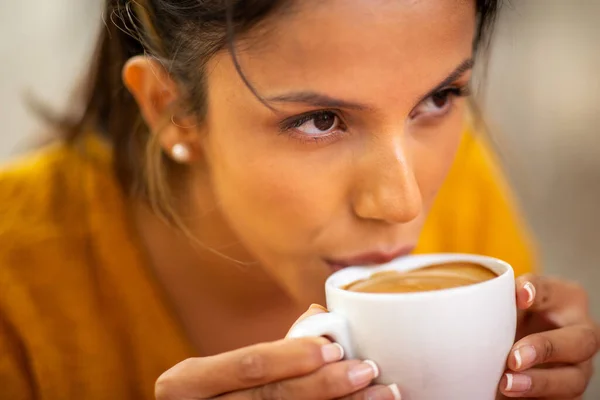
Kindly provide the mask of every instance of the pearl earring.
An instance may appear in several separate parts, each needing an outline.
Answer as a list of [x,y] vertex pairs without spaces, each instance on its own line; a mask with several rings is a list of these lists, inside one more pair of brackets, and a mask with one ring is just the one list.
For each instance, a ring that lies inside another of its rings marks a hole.
[[177,143],[172,147],[171,151],[171,155],[174,160],[179,163],[185,163],[189,162],[191,156],[189,147],[183,144],[179,143]]

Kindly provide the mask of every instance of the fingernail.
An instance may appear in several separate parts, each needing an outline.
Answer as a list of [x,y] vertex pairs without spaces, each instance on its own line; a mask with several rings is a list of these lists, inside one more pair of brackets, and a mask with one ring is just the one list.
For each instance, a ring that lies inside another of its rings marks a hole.
[[311,304],[311,307],[310,305],[309,310],[318,310],[326,312],[329,311],[326,308],[318,304]]
[[526,375],[506,373],[505,376],[507,380],[506,384],[505,391],[510,392],[525,392],[531,388],[532,381],[530,377]]
[[344,350],[342,346],[337,343],[330,343],[322,346],[321,348],[323,360],[327,363],[330,363],[342,360],[344,356]]
[[380,387],[376,387],[369,389],[366,393],[365,400],[401,400],[401,395],[398,387],[396,384],[392,384],[392,385]]
[[388,389],[392,392],[394,400],[401,400],[402,397],[398,386],[397,384],[393,384],[388,386]]
[[348,376],[351,383],[355,386],[362,386],[370,382],[379,376],[379,370],[377,366],[372,360],[366,360],[350,369]]
[[523,287],[527,291],[528,295],[528,299],[527,302],[528,304],[532,304],[535,298],[536,292],[535,286],[530,282],[526,282]]
[[523,369],[528,368],[535,362],[536,356],[536,349],[532,346],[523,346],[516,349],[513,353],[515,360],[515,365],[517,371]]

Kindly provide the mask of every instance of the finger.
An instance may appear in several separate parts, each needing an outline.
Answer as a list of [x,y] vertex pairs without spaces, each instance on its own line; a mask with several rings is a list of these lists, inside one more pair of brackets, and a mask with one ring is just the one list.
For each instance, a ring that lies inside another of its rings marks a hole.
[[155,389],[157,399],[186,398],[210,398],[221,394],[265,384],[285,379],[308,374],[329,363],[341,360],[343,356],[343,349],[337,344],[331,343],[325,338],[303,338],[301,339],[287,339],[272,343],[260,344],[210,357],[189,359],[177,365],[166,372],[158,379]]
[[327,309],[320,305],[316,304],[312,304],[307,311],[300,316],[294,323],[286,335],[286,337],[287,337],[293,328],[301,321],[313,315],[314,315],[322,313],[328,313]]
[[533,275],[526,275],[520,277],[516,279],[516,288],[517,306],[519,310],[525,310],[529,308],[533,305],[536,295],[536,290],[535,286],[532,281]]
[[533,334],[526,337],[517,342],[513,347],[508,359],[508,368],[514,371],[522,371],[538,365],[550,363],[556,363],[579,364],[592,358],[598,350],[600,339],[597,332],[593,326],[587,325],[577,325],[564,328]]
[[[589,304],[586,292],[580,285],[560,279],[542,276],[526,275],[519,282],[528,282],[532,285],[534,292],[534,300],[527,309],[532,312],[545,313],[559,326],[565,326],[569,324],[585,322],[588,318]],[[523,300],[518,300],[519,304]],[[524,292],[520,295],[523,296]]]
[[[551,277],[527,274],[517,279],[517,285],[522,284],[523,289],[525,289],[526,284],[534,294],[534,299],[532,300],[527,308],[532,311],[541,312],[556,308],[558,301],[564,296],[561,296],[561,286],[565,286],[564,282]],[[529,295],[526,290],[518,293],[525,298]]]
[[276,382],[223,396],[217,399],[222,400],[260,400],[283,399],[306,400],[328,400],[346,396],[365,388],[378,376],[379,370],[373,361],[365,361],[352,360],[339,362],[325,366],[317,371],[302,377]]
[[517,374],[509,373],[505,374],[500,383],[500,390],[506,397],[515,398],[550,398],[554,399],[561,398],[572,399],[583,395],[588,384],[588,379],[584,371],[577,366],[564,367],[549,369],[533,369],[526,372]]
[[340,400],[401,400],[401,395],[398,386],[395,384],[387,386],[379,385],[373,386],[353,394],[349,396],[344,397]]

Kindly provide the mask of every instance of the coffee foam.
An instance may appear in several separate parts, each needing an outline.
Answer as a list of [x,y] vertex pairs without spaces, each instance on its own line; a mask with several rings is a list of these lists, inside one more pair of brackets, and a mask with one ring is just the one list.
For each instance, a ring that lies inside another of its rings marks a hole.
[[434,265],[403,272],[394,270],[375,273],[368,278],[354,282],[344,287],[344,289],[355,292],[376,293],[397,293],[418,292],[439,290],[470,285],[489,280],[498,276],[495,273],[479,264],[454,262]]

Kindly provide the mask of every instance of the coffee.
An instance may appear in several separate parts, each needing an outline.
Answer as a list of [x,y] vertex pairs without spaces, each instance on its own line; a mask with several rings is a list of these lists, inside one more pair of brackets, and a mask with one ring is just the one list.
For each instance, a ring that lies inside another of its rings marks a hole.
[[452,262],[424,267],[404,272],[393,270],[374,273],[369,278],[357,281],[345,286],[344,289],[355,292],[372,293],[401,293],[433,291],[470,285],[486,281],[498,277],[495,273],[479,264],[466,262]]

